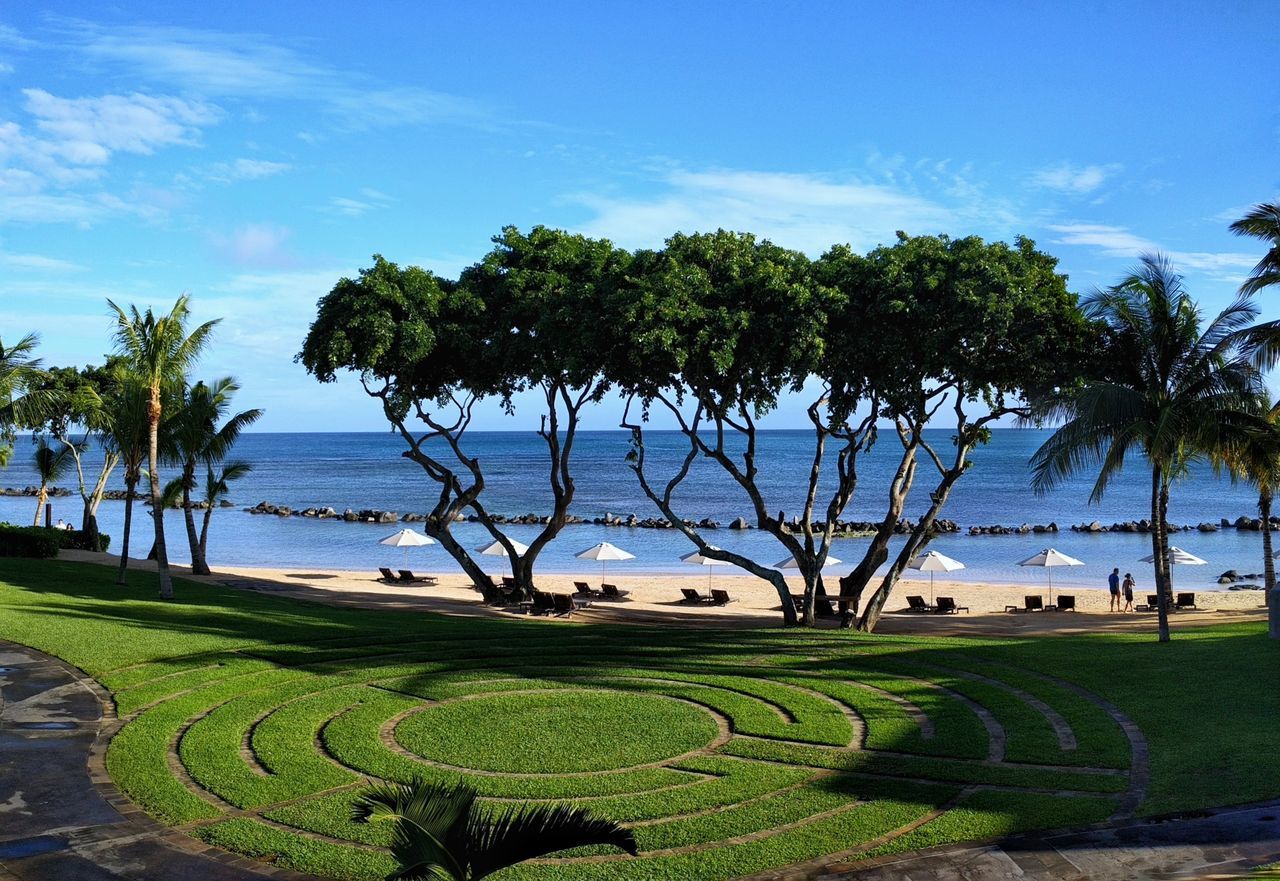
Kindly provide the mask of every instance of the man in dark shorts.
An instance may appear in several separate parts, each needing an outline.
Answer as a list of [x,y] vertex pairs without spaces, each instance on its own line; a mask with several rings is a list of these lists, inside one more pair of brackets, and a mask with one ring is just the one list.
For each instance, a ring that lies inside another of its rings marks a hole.
[[1122,605],[1120,589],[1121,585],[1120,576],[1118,567],[1116,567],[1108,578],[1110,597],[1110,611],[1121,611]]

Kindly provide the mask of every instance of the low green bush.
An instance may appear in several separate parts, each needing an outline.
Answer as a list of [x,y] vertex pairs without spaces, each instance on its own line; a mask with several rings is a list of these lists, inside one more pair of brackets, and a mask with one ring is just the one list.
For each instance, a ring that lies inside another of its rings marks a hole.
[[0,557],[22,557],[46,559],[56,557],[61,546],[59,531],[43,527],[21,527],[6,523],[0,523]]
[[58,535],[61,549],[69,549],[105,552],[110,548],[111,536],[102,532],[98,536],[99,542],[97,547],[92,546],[87,533],[77,530],[51,530]]

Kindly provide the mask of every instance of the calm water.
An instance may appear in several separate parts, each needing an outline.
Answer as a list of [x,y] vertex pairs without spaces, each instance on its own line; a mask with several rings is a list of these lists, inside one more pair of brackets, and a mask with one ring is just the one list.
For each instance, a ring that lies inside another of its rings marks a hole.
[[[243,507],[264,500],[293,507],[326,506],[425,512],[436,489],[417,466],[401,457],[401,441],[386,432],[338,434],[250,434],[242,438],[235,455],[253,463],[254,473],[233,487],[231,499]],[[973,456],[976,465],[960,481],[943,515],[963,526],[1056,522],[1061,526],[1096,519],[1108,523],[1147,516],[1149,477],[1137,459],[1098,506],[1087,503],[1092,481],[1080,478],[1041,498],[1030,490],[1026,460],[1048,433],[1005,428]],[[401,562],[402,552],[375,544],[391,527],[249,515],[236,508],[216,512],[211,535],[211,562],[246,565],[360,569]],[[545,446],[533,432],[496,432],[471,435],[467,447],[481,460],[488,484],[484,496],[491,512],[513,514],[548,510]],[[577,492],[571,512],[584,517],[618,514],[657,515],[625,462],[630,437],[623,431],[580,434],[574,453]],[[570,525],[543,553],[539,563],[548,571],[581,570],[572,554],[605,539],[638,555],[635,561],[611,564],[611,572],[687,571],[675,558],[692,548],[684,537],[670,531]],[[1043,579],[1045,570],[1025,570],[1012,565],[1050,543],[1045,536],[971,537],[963,535],[939,538],[932,546],[968,566],[953,578],[1006,581]],[[1051,540],[1055,548],[1086,561],[1086,567],[1056,570],[1053,582],[1098,586],[1112,565],[1133,569],[1141,587],[1150,581],[1149,569],[1137,560],[1149,552],[1149,539],[1140,535],[1091,536],[1064,531]],[[772,510],[799,511],[811,451],[807,432],[765,431],[760,442],[761,485]],[[1255,513],[1255,497],[1247,487],[1235,486],[1202,468],[1175,488],[1169,512],[1173,522],[1190,523]],[[1203,589],[1224,569],[1261,570],[1260,536],[1230,530],[1213,534],[1177,534],[1175,543],[1210,562],[1207,567],[1179,567],[1174,580]],[[675,499],[685,517],[712,517],[726,524],[740,514],[752,519],[746,495],[711,463],[699,463]],[[897,462],[897,440],[889,436],[861,460],[859,489],[845,519],[877,519],[887,480]],[[771,562],[788,556],[769,535],[720,529],[714,534],[716,543]],[[666,474],[685,450],[680,434],[656,432],[649,440],[650,475]],[[0,471],[0,486],[21,487],[35,483],[28,439],[23,439],[8,469]],[[422,569],[449,570],[455,565],[446,553],[431,547],[409,551],[410,564]],[[29,524],[34,512],[33,498],[0,498],[0,519]],[[119,539],[124,504],[104,501],[100,514],[102,528]],[[174,561],[187,560],[180,517],[171,511],[170,546]],[[851,564],[863,553],[864,539],[838,539],[832,553]],[[54,500],[54,516],[78,522],[81,502],[75,497]],[[926,507],[930,476],[921,462],[922,481],[907,511],[913,516]],[[489,540],[481,526],[460,523],[455,529],[473,547]],[[146,551],[148,520],[135,537],[135,553]],[[511,536],[527,542],[538,529],[512,526]],[[945,452],[950,434],[945,429],[931,437]],[[483,557],[490,572],[502,572],[502,559]],[[123,487],[117,471],[111,486]]]

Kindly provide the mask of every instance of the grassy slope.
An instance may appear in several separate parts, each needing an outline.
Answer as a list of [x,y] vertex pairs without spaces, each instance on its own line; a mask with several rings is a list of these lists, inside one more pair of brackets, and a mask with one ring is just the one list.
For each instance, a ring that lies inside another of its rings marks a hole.
[[[935,764],[928,755],[981,756],[986,736],[964,704],[914,677],[934,680],[986,705],[1009,731],[1010,760],[1030,760],[1053,745],[1041,721],[996,688],[925,674],[937,665],[998,677],[1049,702],[1071,722],[1090,765],[1123,768],[1128,760],[1123,740],[1096,707],[1012,666],[1073,681],[1117,705],[1143,729],[1151,748],[1151,781],[1142,813],[1157,813],[1270,798],[1280,794],[1280,766],[1263,758],[1265,746],[1280,733],[1280,650],[1259,625],[1229,625],[1176,633],[1174,643],[1159,646],[1149,634],[986,641],[880,637],[843,633],[731,633],[549,625],[334,608],[179,582],[176,603],[156,602],[150,577],[135,574],[130,588],[115,588],[110,570],[80,564],[0,560],[0,636],[54,653],[91,673],[116,693],[121,713],[144,711],[114,742],[108,767],[127,792],[168,822],[210,819],[219,812],[170,777],[163,754],[186,721],[214,709],[183,738],[182,756],[198,779],[236,804],[268,804],[348,782],[353,776],[312,759],[316,738],[351,766],[395,777],[410,773],[412,762],[376,745],[376,724],[416,701],[359,683],[375,680],[396,691],[438,699],[506,688],[559,688],[587,662],[601,684],[624,683],[637,694],[653,690],[717,708],[742,725],[739,733],[813,743],[815,748],[736,739],[726,751],[829,768],[957,779],[956,768]],[[724,757],[591,781],[599,810],[613,817],[659,821],[641,836],[650,847],[682,846],[769,827],[771,786],[801,784],[807,772]],[[753,870],[849,846],[851,829],[879,834],[885,824],[920,815],[931,799],[877,802],[764,840],[692,856],[608,864],[591,877],[707,877]],[[1082,796],[1067,803],[1029,794],[987,791],[889,847],[895,849],[1092,819],[1106,812],[1108,800]],[[205,840],[337,877],[374,878],[387,864],[379,853],[310,841],[249,819],[205,826]],[[816,694],[827,694],[854,707],[873,724],[871,746],[920,756],[867,761],[856,753],[824,752],[822,745],[843,743],[849,728]],[[363,836],[334,815],[336,797],[324,796],[266,816],[358,842]],[[850,681],[856,679],[913,701],[936,721],[939,736],[925,741],[898,706]],[[984,779],[1105,790],[1112,781],[1080,784],[1069,772],[1037,772],[997,770]],[[492,777],[488,794],[499,797],[551,797],[563,794],[545,783]],[[796,816],[837,803],[840,796],[812,784],[794,791]],[[251,734],[253,749],[277,777],[247,775],[234,750]],[[531,877],[576,877],[586,869],[565,867],[520,870]],[[735,805],[740,798],[748,804],[727,813],[661,821],[666,816]],[[347,679],[348,660],[373,652],[386,659],[361,661],[363,678]],[[739,675],[747,664],[775,666],[773,680]],[[442,662],[479,658],[482,669],[450,672]],[[261,712],[282,703],[287,708],[257,724]],[[880,785],[864,778],[855,788],[868,793]],[[738,769],[770,767],[768,779]],[[322,730],[323,720],[345,707],[351,708]],[[671,785],[670,797],[644,790]],[[274,663],[308,665],[282,671]]]

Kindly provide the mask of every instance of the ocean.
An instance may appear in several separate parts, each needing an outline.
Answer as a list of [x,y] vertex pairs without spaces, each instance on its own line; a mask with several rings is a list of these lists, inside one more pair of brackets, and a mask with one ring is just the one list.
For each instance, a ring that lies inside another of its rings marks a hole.
[[[422,513],[429,509],[437,488],[415,464],[401,457],[402,441],[389,433],[255,434],[243,435],[233,455],[252,463],[254,472],[231,488],[232,507],[215,512],[210,539],[210,565],[359,569],[402,563],[402,551],[379,546],[376,541],[400,527],[247,514],[242,509],[262,501],[293,507],[369,508]],[[1069,524],[1098,520],[1105,524],[1149,517],[1149,473],[1136,458],[1096,506],[1089,503],[1092,475],[1082,475],[1043,497],[1031,491],[1027,461],[1049,432],[1009,428],[994,430],[992,443],[973,453],[974,466],[959,482],[942,514],[966,529],[972,525],[1059,524],[1058,535],[994,536],[946,535],[931,546],[967,565],[948,577],[962,580],[1040,583],[1045,570],[1019,568],[1015,563],[1049,545],[1087,564],[1053,572],[1054,584],[1100,587],[1113,566],[1134,571],[1141,589],[1150,582],[1150,567],[1138,561],[1150,551],[1149,537],[1138,534],[1091,535],[1069,532]],[[488,484],[483,496],[491,512],[504,514],[545,513],[549,508],[545,446],[534,432],[477,432],[466,437],[467,450],[481,461]],[[621,430],[580,433],[573,451],[576,495],[570,512],[586,518],[614,515],[658,516],[626,462],[631,436]],[[677,531],[575,525],[566,527],[541,555],[538,565],[547,572],[592,571],[594,564],[576,560],[572,555],[600,541],[608,540],[636,555],[636,560],[609,564],[615,574],[691,570],[676,559],[693,546]],[[760,483],[771,511],[799,512],[812,453],[812,436],[806,431],[765,431],[759,440]],[[1174,582],[1192,589],[1209,589],[1222,571],[1259,572],[1262,567],[1260,534],[1229,529],[1214,533],[1178,533],[1172,542],[1209,562],[1205,566],[1177,568]],[[1256,514],[1256,494],[1200,466],[1172,489],[1170,521],[1187,524]],[[674,498],[685,518],[713,518],[725,525],[739,515],[753,521],[747,496],[713,463],[700,461]],[[844,519],[876,520],[900,449],[889,431],[871,453],[861,456],[859,487]],[[770,535],[722,528],[710,533],[712,542],[770,564],[789,555]],[[669,473],[686,448],[679,432],[652,432],[647,441],[651,482]],[[37,482],[30,464],[31,440],[23,437],[8,468],[0,471],[0,486],[21,488]],[[454,571],[457,565],[437,546],[409,550],[409,566],[426,571]],[[34,498],[0,497],[0,520],[27,525],[34,515]],[[831,575],[846,573],[861,556],[866,539],[837,538],[831,553],[846,563],[829,568]],[[175,563],[189,559],[179,512],[167,512],[169,549]],[[98,519],[118,547],[124,503],[104,500]],[[933,477],[924,461],[907,514],[914,517],[925,507]],[[135,507],[134,554],[150,547],[148,509]],[[81,504],[76,496],[53,499],[54,517],[79,523]],[[477,524],[459,523],[455,531],[469,547],[488,542],[488,534]],[[527,543],[540,527],[509,526],[509,535]],[[945,453],[950,447],[948,430],[937,430],[929,438]],[[504,559],[481,557],[488,572],[502,573]],[[123,487],[118,469],[110,487]],[[74,489],[74,478],[58,484]]]

